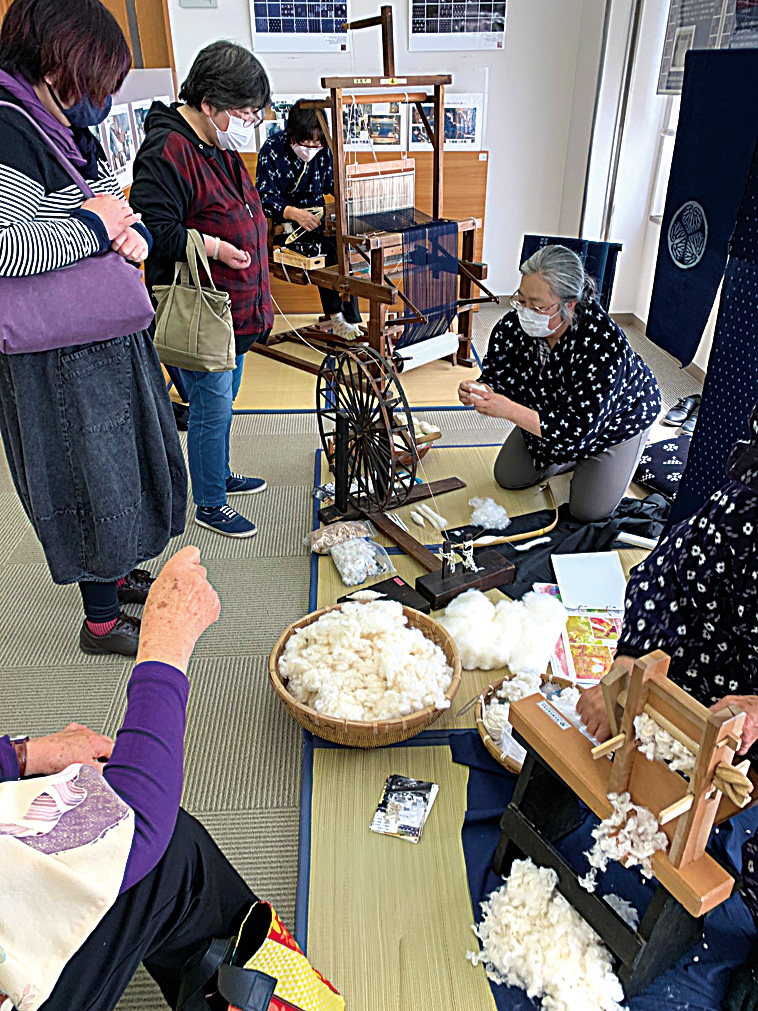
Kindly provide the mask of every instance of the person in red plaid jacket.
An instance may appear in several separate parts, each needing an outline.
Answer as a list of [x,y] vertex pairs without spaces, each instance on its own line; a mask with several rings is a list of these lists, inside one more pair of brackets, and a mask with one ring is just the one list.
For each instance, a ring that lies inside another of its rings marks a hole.
[[219,373],[179,370],[189,398],[188,457],[197,524],[230,537],[251,537],[257,526],[226,503],[228,494],[255,494],[266,489],[265,479],[232,473],[229,462],[229,440],[233,402],[241,384],[245,353],[258,341],[265,340],[274,322],[268,274],[267,226],[258,194],[238,152],[249,145],[262,111],[270,101],[270,85],[265,70],[248,49],[228,41],[218,41],[200,51],[179,93],[180,102],[169,107],[156,101],[145,120],[145,139],[136,158],[130,201],[153,235],[153,247],[146,264],[147,287],[173,282],[176,261],[186,260],[187,229],[197,229],[204,237],[214,283],[231,297],[237,356],[235,370]]

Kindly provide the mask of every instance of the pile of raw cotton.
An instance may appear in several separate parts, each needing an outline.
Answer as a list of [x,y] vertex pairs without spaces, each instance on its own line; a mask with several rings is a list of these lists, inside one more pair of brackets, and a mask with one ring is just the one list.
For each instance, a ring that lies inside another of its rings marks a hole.
[[613,808],[611,815],[599,823],[591,832],[596,842],[586,855],[591,869],[578,883],[588,891],[595,891],[598,871],[604,872],[611,860],[623,861],[626,867],[639,866],[642,877],[651,878],[653,873],[652,859],[656,852],[668,849],[668,837],[660,829],[657,819],[647,808],[633,803],[628,792],[607,794]]
[[541,999],[544,1011],[621,1011],[622,987],[612,970],[611,956],[596,933],[557,890],[557,875],[554,870],[537,866],[527,859],[514,861],[508,880],[482,906],[484,915],[481,924],[473,929],[483,945],[481,952],[469,952],[468,958],[475,964],[483,962],[489,977],[495,982],[520,987],[531,998]]
[[688,748],[659,725],[647,713],[641,713],[634,719],[634,725],[639,751],[650,761],[659,760],[665,762],[673,772],[681,771],[687,777],[691,777],[695,764],[695,756]]
[[340,611],[331,611],[313,623],[297,630],[289,639],[279,661],[279,673],[287,682],[287,690],[298,701],[325,715],[360,721],[382,720],[411,714],[430,706],[440,709],[450,707],[445,695],[454,674],[442,650],[418,629],[409,627],[401,605],[394,601],[376,601],[368,603],[345,603]]
[[447,607],[440,621],[453,637],[459,650],[463,667],[468,670],[477,669],[490,670],[508,666],[513,673],[542,673],[546,668],[557,641],[565,625],[567,614],[562,604],[553,597],[535,592],[527,593],[522,600],[514,602],[503,600],[496,605],[481,591],[470,590],[455,598]]

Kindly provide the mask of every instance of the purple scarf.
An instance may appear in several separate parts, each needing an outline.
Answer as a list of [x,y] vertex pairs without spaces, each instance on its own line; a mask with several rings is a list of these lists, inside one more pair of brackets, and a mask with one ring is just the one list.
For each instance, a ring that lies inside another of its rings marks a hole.
[[75,141],[72,129],[59,122],[43,105],[30,83],[20,74],[10,74],[0,68],[0,85],[12,94],[34,118],[52,140],[58,145],[73,164],[80,167],[87,165],[89,160],[82,152]]

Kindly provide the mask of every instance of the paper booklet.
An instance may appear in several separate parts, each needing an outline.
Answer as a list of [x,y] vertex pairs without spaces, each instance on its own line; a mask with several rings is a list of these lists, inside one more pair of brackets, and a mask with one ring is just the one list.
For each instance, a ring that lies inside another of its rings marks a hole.
[[397,837],[413,843],[418,842],[439,789],[437,784],[420,781],[398,775],[390,775],[386,780],[381,799],[370,825],[371,831]]
[[[613,663],[623,621],[623,610],[577,608],[568,610],[568,619],[551,659],[550,665],[553,676],[561,676],[582,685],[592,685],[598,683],[610,669]],[[562,599],[557,584],[534,583],[534,590]]]

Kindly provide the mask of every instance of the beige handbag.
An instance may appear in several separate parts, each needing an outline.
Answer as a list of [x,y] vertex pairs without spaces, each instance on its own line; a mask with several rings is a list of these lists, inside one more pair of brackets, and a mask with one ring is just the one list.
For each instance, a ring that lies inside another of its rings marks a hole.
[[[209,263],[202,236],[195,230],[187,230],[187,263],[177,262],[173,283],[169,285],[154,285],[153,292],[157,305],[154,343],[159,357],[164,364],[195,371],[220,372],[234,370],[236,362],[235,340],[231,309],[231,300],[228,293],[218,290],[213,283]],[[210,287],[202,287],[199,272],[198,257],[208,277]]]

